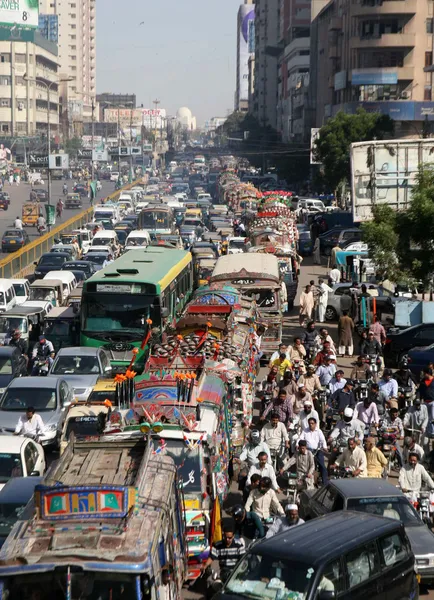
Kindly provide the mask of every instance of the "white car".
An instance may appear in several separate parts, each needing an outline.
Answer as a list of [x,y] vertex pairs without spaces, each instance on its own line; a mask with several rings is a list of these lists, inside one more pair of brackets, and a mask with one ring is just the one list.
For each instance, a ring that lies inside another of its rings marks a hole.
[[110,181],[115,182],[117,182],[119,178],[119,172],[113,171],[110,176]]
[[27,437],[1,434],[0,437],[0,489],[3,488],[7,481],[13,477],[42,476],[46,469],[45,455],[42,446],[38,443]]
[[228,254],[237,254],[244,253],[246,250],[246,238],[244,237],[232,237],[228,238]]
[[102,189],[102,185],[100,181],[97,181],[96,188],[97,191],[101,191]]

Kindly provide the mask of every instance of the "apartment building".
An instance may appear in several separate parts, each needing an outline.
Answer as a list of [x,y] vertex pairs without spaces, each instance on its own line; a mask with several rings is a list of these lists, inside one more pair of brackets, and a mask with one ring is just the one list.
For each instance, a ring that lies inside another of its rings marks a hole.
[[254,80],[254,90],[249,102],[249,113],[256,117],[261,125],[277,128],[277,109],[278,69],[278,58],[281,52],[281,46],[279,46],[279,38],[280,0],[256,0],[255,5],[255,60],[250,63],[254,68],[253,76],[250,76],[250,80]]
[[369,111],[377,111],[388,115],[396,121],[396,135],[407,137],[419,137],[428,121],[434,120],[434,107],[432,87],[433,39],[433,3],[426,0],[331,0],[319,13],[314,21],[311,38],[311,64],[309,100],[313,113],[311,126],[319,127],[329,118],[341,110],[353,114],[359,105]]
[[96,90],[96,0],[39,0],[39,9],[41,14],[56,15],[58,19],[58,39],[60,70],[61,78],[70,80],[61,86],[62,109],[62,120],[68,136],[82,135],[83,128],[82,121],[90,121],[92,117],[92,106],[95,102]]
[[255,6],[253,0],[244,0],[244,4],[240,5],[237,16],[237,50],[236,73],[235,111],[248,112],[249,86],[249,58],[254,55],[255,47]]
[[32,136],[38,134],[47,135],[49,121],[51,135],[56,135],[59,130],[59,100],[58,79],[59,75],[58,52],[56,44],[47,40],[36,30],[14,30],[2,28],[0,32],[0,136]]

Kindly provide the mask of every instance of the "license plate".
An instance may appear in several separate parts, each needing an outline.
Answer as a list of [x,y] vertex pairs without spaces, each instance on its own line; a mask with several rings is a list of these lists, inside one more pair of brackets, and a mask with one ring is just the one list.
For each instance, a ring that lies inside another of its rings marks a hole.
[[15,240],[11,240],[10,243],[11,244],[16,244],[16,241]]
[[425,566],[429,565],[429,560],[427,559],[417,559],[416,562],[417,565],[425,565]]

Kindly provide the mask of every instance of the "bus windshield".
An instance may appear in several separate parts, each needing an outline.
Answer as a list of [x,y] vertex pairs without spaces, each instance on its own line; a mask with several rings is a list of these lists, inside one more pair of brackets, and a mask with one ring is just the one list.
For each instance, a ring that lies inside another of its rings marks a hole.
[[164,211],[157,211],[146,211],[141,213],[140,218],[140,229],[171,229],[170,217],[168,213]]
[[110,339],[112,334],[120,334],[127,339],[140,339],[147,329],[146,319],[151,319],[154,327],[158,327],[160,323],[160,308],[155,301],[157,297],[150,295],[133,295],[126,293],[107,294],[97,293],[87,293],[81,304],[82,326],[82,331],[92,333],[92,337],[98,338],[95,334],[104,334],[104,339]]

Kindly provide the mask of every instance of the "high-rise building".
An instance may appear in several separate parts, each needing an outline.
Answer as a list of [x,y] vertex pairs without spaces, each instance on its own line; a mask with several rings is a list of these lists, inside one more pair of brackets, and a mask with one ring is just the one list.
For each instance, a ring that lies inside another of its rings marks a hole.
[[237,56],[236,79],[235,106],[235,111],[248,112],[249,87],[249,58],[254,55],[255,49],[255,6],[253,0],[244,0],[244,4],[240,5],[237,17]]
[[56,44],[45,39],[37,29],[29,30],[22,29],[13,32],[10,28],[1,28],[0,33],[0,136],[20,136],[47,135],[49,122],[51,135],[57,135],[59,130],[58,50]]
[[249,106],[249,111],[259,122],[263,126],[270,126],[276,129],[277,125],[277,109],[278,57],[282,51],[279,45],[279,24],[280,0],[256,0],[255,5],[255,49],[254,72],[254,89]]
[[318,128],[329,118],[341,110],[352,114],[360,107],[388,115],[396,121],[396,135],[404,137],[417,137],[422,134],[427,121],[434,120],[433,83],[433,20],[432,5],[424,0],[384,0],[332,0],[320,11],[313,24],[311,43],[311,83],[310,98],[314,114],[311,125]]
[[39,14],[39,30],[42,35],[47,39],[57,44],[58,42],[58,15],[53,15]]
[[96,0],[39,0],[40,15],[56,15],[58,19],[58,39],[60,71],[61,78],[70,80],[61,86],[62,109],[62,120],[64,127],[64,133],[70,136],[82,134],[82,121],[91,120],[92,114],[92,106],[95,102],[96,90]]

